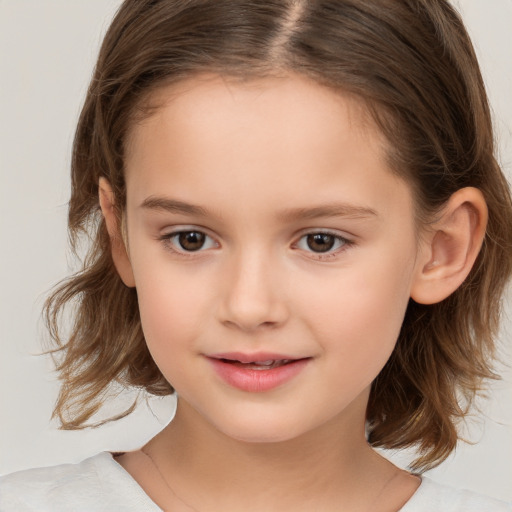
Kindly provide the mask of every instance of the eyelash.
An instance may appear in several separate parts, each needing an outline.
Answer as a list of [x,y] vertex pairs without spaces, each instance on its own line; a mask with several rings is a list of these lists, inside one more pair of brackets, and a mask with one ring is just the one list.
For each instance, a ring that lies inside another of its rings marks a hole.
[[[326,230],[318,230],[303,233],[298,240],[292,246],[293,249],[298,249],[313,255],[315,260],[324,261],[335,258],[339,254],[355,244],[353,241],[342,236]],[[200,253],[213,247],[219,247],[219,244],[213,240],[213,238],[200,229],[181,229],[162,235],[159,239],[164,245],[166,249],[183,257],[197,257]],[[302,240],[306,240],[307,245],[307,236],[324,235],[334,238],[334,245],[339,245],[334,249],[329,249],[324,252],[316,252],[312,250],[305,249],[301,249],[299,245]],[[205,240],[209,247],[202,246],[194,251],[187,250],[182,247],[178,248],[181,244],[178,240],[179,236],[193,233],[197,234],[204,235]]]
[[[214,241],[212,237],[208,235],[203,231],[199,229],[195,229],[182,229],[164,234],[159,238],[166,249],[183,257],[197,257],[197,255],[205,250],[204,247],[200,247],[197,251],[188,251],[183,248],[178,248],[180,244],[177,239],[181,235],[191,234],[193,233],[203,235],[205,236],[205,240],[209,240],[211,245],[219,247],[219,244]],[[208,249],[212,247],[207,247]]]
[[324,252],[316,252],[311,250],[301,249],[305,252],[314,255],[314,259],[321,261],[324,261],[336,258],[338,255],[354,245],[355,242],[345,237],[327,230],[317,230],[303,233],[297,242],[293,244],[293,247],[300,249],[299,245],[302,240],[307,240],[307,237],[318,235],[326,235],[334,239],[334,243],[339,245],[334,249],[330,249]]

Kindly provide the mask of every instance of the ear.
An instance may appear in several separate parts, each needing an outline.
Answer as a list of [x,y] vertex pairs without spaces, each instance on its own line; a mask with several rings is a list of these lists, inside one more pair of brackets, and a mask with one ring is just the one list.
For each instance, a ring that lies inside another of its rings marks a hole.
[[437,303],[445,299],[461,285],[468,275],[478,255],[484,239],[488,215],[486,202],[480,190],[470,187],[459,190],[452,195],[443,210],[440,217],[427,233],[411,291],[411,298],[420,304],[432,304]]
[[110,239],[112,256],[114,264],[119,275],[126,286],[131,287],[136,287],[131,264],[125,243],[123,239],[114,206],[114,196],[111,185],[106,178],[100,176],[99,183],[99,201],[102,212]]

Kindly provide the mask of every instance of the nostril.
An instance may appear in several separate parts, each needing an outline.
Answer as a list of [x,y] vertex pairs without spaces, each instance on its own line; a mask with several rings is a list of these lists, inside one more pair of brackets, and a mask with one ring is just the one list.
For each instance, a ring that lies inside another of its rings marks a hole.
[[238,329],[243,331],[266,330],[270,330],[276,328],[279,324],[279,322],[269,321],[250,323],[246,321],[238,320],[240,321],[228,320],[223,322],[226,327]]
[[269,276],[263,276],[261,272],[249,276],[250,272],[237,271],[226,281],[221,300],[219,302],[219,314],[217,318],[226,326],[230,328],[237,328],[246,332],[258,330],[271,330],[282,324],[288,316],[287,300],[283,295],[281,287],[275,285],[274,280],[269,280]]

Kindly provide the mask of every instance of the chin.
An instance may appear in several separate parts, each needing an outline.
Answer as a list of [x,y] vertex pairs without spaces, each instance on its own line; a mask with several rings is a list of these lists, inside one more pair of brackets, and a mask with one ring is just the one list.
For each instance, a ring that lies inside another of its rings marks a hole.
[[274,443],[287,442],[300,436],[310,430],[314,426],[306,425],[302,425],[302,429],[299,421],[295,421],[291,418],[269,418],[261,415],[256,422],[253,417],[249,417],[236,421],[232,421],[213,424],[215,428],[228,437],[240,442],[256,444]]

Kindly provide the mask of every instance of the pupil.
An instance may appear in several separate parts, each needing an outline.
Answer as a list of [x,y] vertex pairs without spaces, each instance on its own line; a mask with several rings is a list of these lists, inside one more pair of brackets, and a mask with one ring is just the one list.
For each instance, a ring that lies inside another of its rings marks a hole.
[[310,249],[315,252],[326,252],[332,249],[334,245],[335,241],[335,237],[331,235],[323,233],[318,233],[316,234],[312,234],[307,236],[307,244]]
[[204,244],[205,240],[205,234],[200,232],[184,232],[179,234],[179,243],[182,248],[188,251],[196,251],[202,248]]

